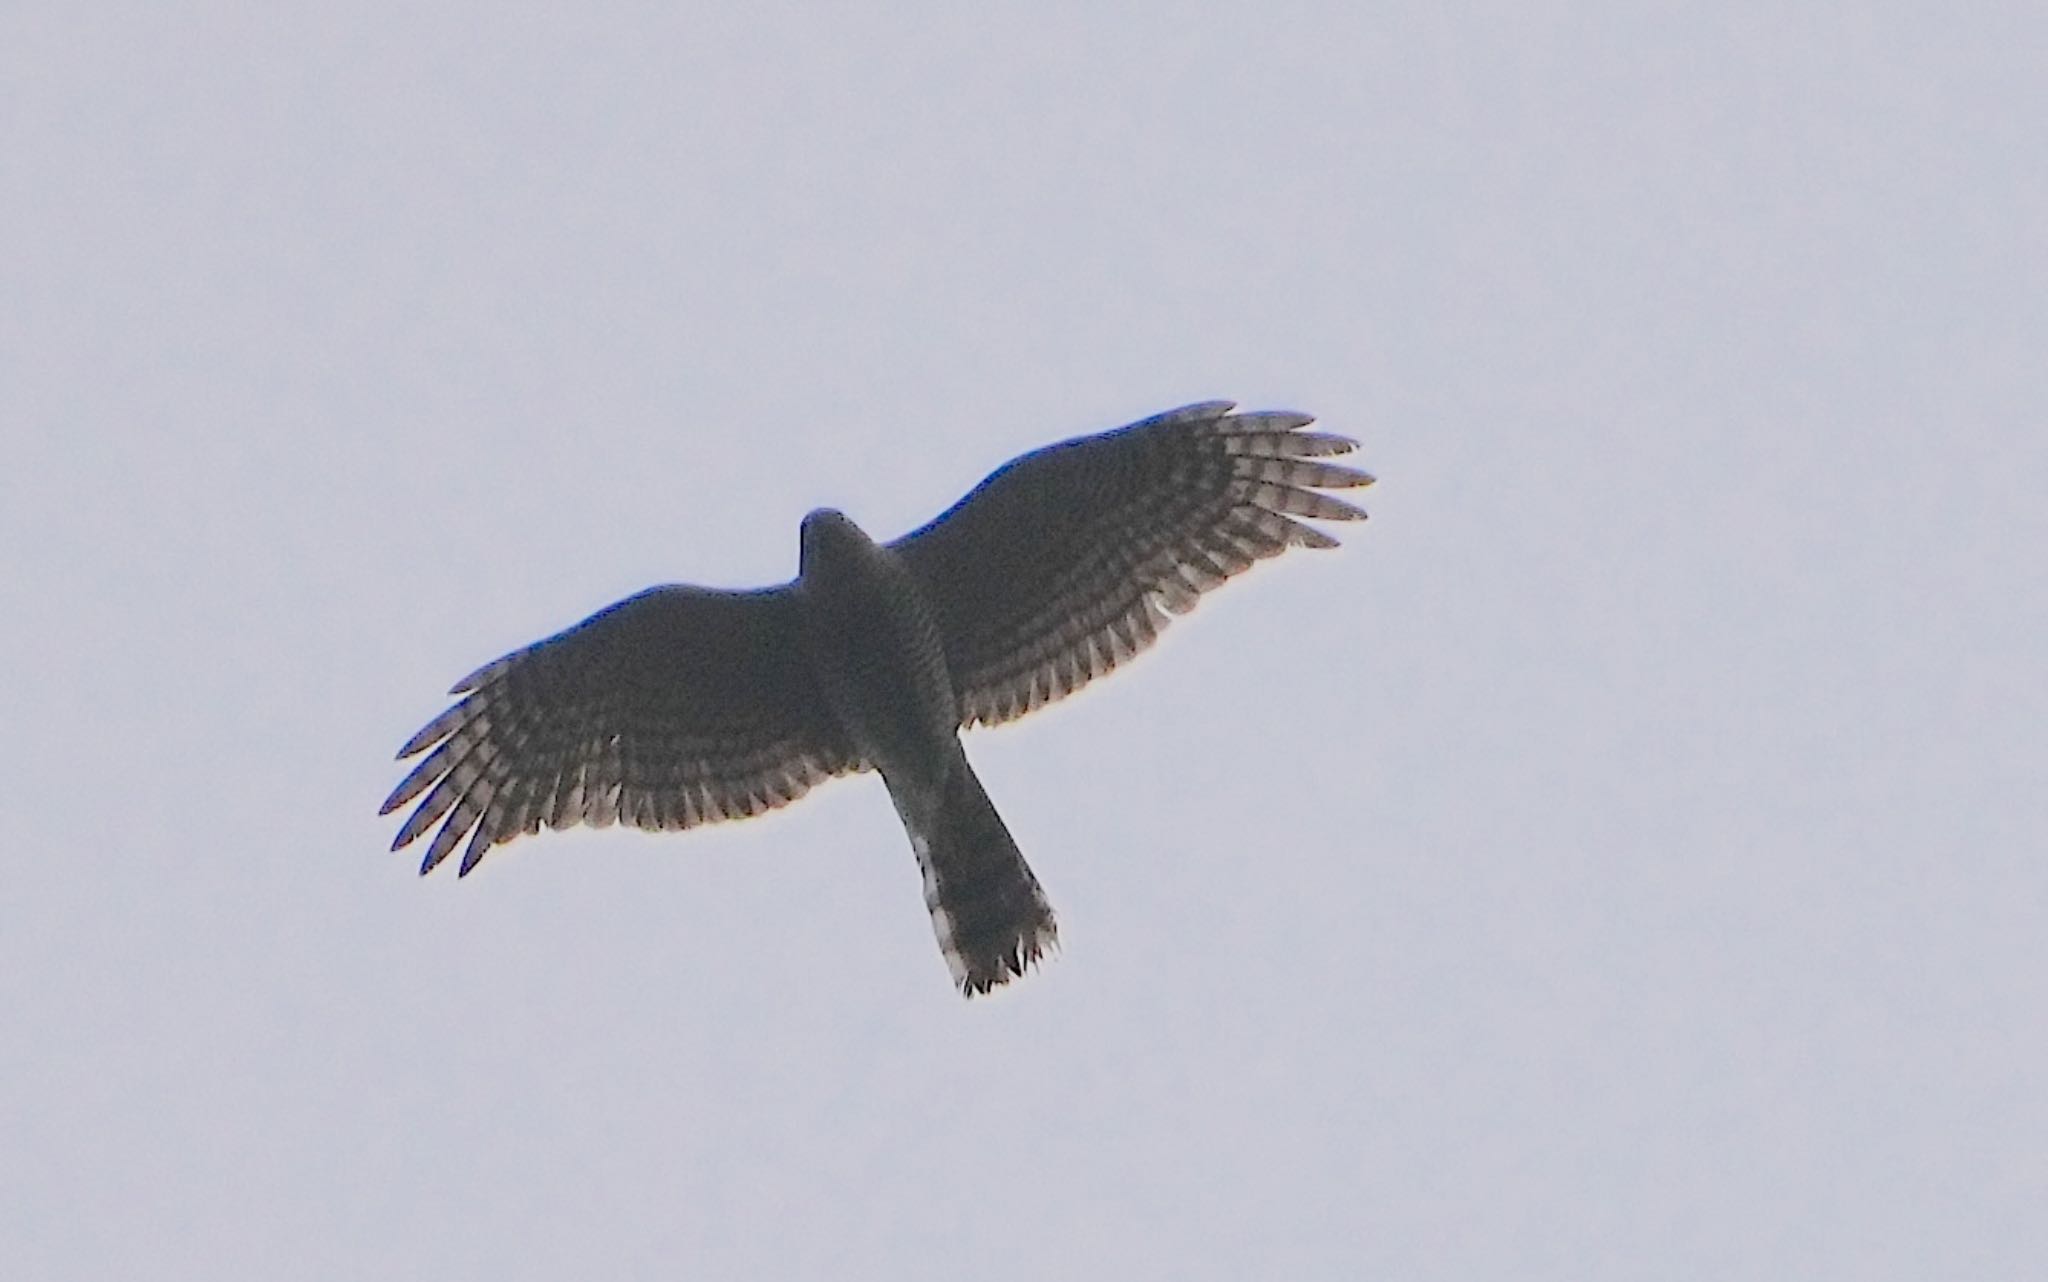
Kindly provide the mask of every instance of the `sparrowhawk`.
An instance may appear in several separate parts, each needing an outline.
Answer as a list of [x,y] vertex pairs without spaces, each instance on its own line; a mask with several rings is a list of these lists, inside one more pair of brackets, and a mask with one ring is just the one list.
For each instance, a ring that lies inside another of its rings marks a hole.
[[837,775],[876,769],[917,854],[937,941],[958,987],[971,997],[1019,975],[1056,942],[1055,919],[1042,890],[963,754],[959,730],[1018,718],[1077,689],[1146,649],[1169,620],[1226,579],[1291,546],[1331,548],[1337,541],[1299,519],[1359,520],[1362,511],[1319,490],[1371,484],[1368,474],[1323,460],[1356,448],[1344,437],[1304,431],[1312,416],[1286,411],[1236,413],[1221,401],[1196,404],[1028,453],[997,470],[943,515],[896,541],[879,545],[839,511],[815,510],[801,523],[799,572],[792,582],[750,591],[662,585],[626,599],[555,635],[482,666],[451,689],[461,699],[404,743],[399,759],[426,753],[382,805],[387,814],[420,797],[392,844],[395,851],[437,827],[421,866],[428,873],[467,839],[459,870],[466,876],[492,847],[546,827],[624,823],[660,831],[762,813]]

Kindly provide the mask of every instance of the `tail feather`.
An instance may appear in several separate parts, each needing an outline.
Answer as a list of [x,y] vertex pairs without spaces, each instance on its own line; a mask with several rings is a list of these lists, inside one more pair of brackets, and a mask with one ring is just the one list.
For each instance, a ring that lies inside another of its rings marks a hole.
[[957,757],[934,807],[901,808],[923,875],[926,901],[942,953],[956,983],[967,997],[983,993],[1021,974],[1057,945],[1056,919],[1036,879],[964,756]]

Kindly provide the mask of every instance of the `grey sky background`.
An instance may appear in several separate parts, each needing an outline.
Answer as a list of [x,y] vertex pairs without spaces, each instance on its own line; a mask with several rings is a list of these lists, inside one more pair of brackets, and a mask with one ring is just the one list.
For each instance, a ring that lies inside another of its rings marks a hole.
[[[12,800],[0,832],[0,1271],[9,1277],[2026,1278],[2048,1273],[2048,575],[2048,162],[2048,20],[2036,6],[1571,5],[705,6],[8,6],[2,15],[0,771]],[[652,582],[766,583],[792,575],[801,514],[826,503],[893,538],[1026,448],[1208,396],[1316,411],[1382,479],[1339,553],[1292,555],[1211,597],[1133,669],[968,751],[1061,913],[1064,953],[1027,983],[969,1005],[949,989],[902,831],[873,778],[837,783],[769,819],[675,835],[556,833],[505,848],[462,884],[386,852],[393,752],[463,672]]]

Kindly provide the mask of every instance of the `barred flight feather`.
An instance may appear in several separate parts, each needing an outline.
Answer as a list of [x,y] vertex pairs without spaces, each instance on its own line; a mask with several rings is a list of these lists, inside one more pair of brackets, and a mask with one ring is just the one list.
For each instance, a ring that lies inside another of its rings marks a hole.
[[[384,802],[384,814],[417,802],[395,836],[393,849],[412,844],[438,825],[423,857],[423,872],[441,864],[467,839],[459,869],[466,874],[497,844],[550,827],[627,825],[667,831],[757,813],[795,801],[817,782],[864,767],[829,714],[821,716],[814,681],[797,656],[794,608],[785,589],[748,593],[666,587],[631,598],[554,637],[481,666],[453,687],[458,700],[405,742],[400,759],[423,754]],[[677,652],[703,661],[678,673],[668,669]]]
[[[1364,511],[1322,491],[1370,485],[1368,473],[1322,460],[1356,448],[1348,437],[1303,431],[1314,419],[1291,410],[1232,414],[1232,403],[1215,400],[1168,411],[1116,431],[1048,447],[1007,464],[945,515],[891,545],[922,582],[939,613],[963,724],[1007,722],[1081,688],[1151,645],[1168,617],[1191,611],[1203,595],[1288,547],[1331,548],[1338,540],[1304,520],[1362,520]],[[1020,550],[1005,558],[990,554],[1007,543]]]

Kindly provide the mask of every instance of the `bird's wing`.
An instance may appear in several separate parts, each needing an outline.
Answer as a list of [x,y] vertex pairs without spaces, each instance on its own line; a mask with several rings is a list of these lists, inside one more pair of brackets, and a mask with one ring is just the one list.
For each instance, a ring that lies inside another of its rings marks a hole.
[[1231,402],[1185,406],[1112,431],[1056,444],[1013,460],[929,524],[890,545],[921,583],[937,616],[965,724],[1005,722],[1063,696],[1148,647],[1171,614],[1192,610],[1200,594],[1290,546],[1331,547],[1337,540],[1298,519],[1362,520],[1363,510],[1318,491],[1371,484],[1368,474],[1321,460],[1353,450],[1355,441],[1305,430],[1313,417],[1293,412],[1231,413]]
[[468,873],[491,847],[546,826],[630,824],[647,829],[679,829],[714,820],[745,817],[785,804],[831,776],[863,768],[802,659],[795,598],[787,585],[748,593],[677,586],[654,588],[613,605],[565,631],[487,664],[450,691],[463,697],[404,744],[399,759],[426,753],[383,804],[383,814],[422,798],[397,833],[393,850],[413,842],[440,820],[421,870],[435,867],[467,836],[461,871]]

